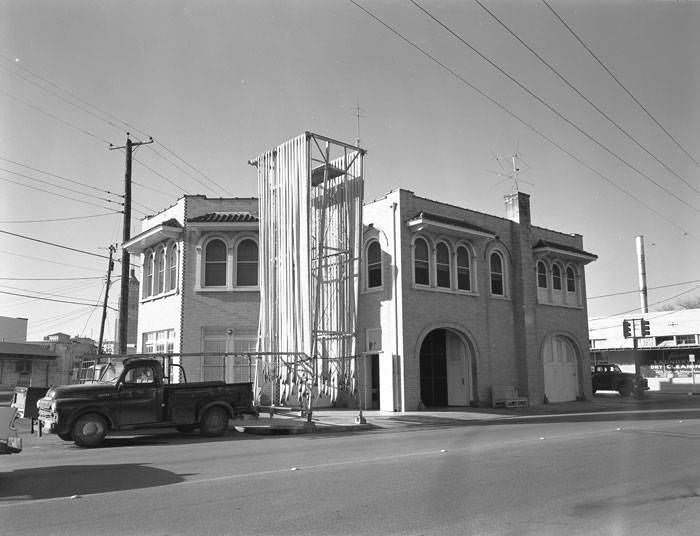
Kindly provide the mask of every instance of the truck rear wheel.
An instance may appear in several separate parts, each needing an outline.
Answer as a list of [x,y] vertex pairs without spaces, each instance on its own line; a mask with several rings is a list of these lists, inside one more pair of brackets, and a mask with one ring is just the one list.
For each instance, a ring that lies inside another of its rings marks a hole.
[[221,407],[212,407],[204,413],[201,419],[201,435],[210,437],[222,435],[226,430],[228,426],[228,420],[229,416],[227,411]]
[[95,413],[91,413],[82,416],[77,419],[73,426],[72,433],[74,441],[78,446],[89,448],[98,446],[103,440],[107,432],[107,425],[105,419],[100,415]]

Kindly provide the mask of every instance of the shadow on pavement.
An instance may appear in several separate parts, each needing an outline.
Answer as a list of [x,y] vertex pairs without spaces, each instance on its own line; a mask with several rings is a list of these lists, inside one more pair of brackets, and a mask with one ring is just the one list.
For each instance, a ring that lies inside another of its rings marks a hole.
[[9,472],[0,472],[0,499],[15,501],[70,497],[77,495],[86,495],[98,493],[156,487],[182,482],[187,475],[180,475],[161,469],[142,464],[113,464],[111,465],[74,465],[20,469]]

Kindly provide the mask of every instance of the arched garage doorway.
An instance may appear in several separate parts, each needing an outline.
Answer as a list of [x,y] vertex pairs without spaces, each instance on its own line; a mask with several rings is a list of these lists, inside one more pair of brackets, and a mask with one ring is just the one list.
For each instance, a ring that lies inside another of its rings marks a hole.
[[421,399],[424,405],[428,407],[463,406],[469,405],[475,391],[473,384],[476,375],[473,370],[474,360],[468,346],[462,337],[452,330],[442,328],[433,330],[426,336],[421,345],[420,352],[420,377]]
[[578,368],[578,353],[574,344],[568,337],[560,335],[550,335],[545,340],[542,351],[542,358],[544,369],[545,396],[549,402],[560,402],[576,400],[580,393],[580,386]]

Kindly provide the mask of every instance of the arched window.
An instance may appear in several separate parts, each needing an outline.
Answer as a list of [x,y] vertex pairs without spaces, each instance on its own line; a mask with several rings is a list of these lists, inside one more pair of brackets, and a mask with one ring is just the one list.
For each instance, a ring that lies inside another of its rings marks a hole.
[[155,267],[154,290],[153,289],[154,294],[161,294],[164,289],[165,267],[165,252],[164,248],[159,248],[155,254],[155,258],[154,267]]
[[153,252],[148,252],[145,257],[143,271],[144,269],[143,286],[143,298],[149,297],[152,293],[153,273]]
[[504,280],[503,260],[499,252],[493,252],[490,257],[490,269],[491,291],[493,295],[505,296]]
[[441,242],[436,245],[436,258],[437,286],[443,288],[451,288],[450,260],[450,253],[446,243]]
[[552,267],[552,285],[554,290],[561,290],[562,288],[561,271],[560,267],[555,263]]
[[369,243],[367,250],[367,255],[366,259],[367,269],[367,288],[377,288],[382,286],[382,275],[381,252],[381,248],[379,242],[374,240]]
[[205,271],[204,286],[226,286],[227,249],[225,244],[222,240],[214,239],[207,244],[205,251]]
[[245,239],[239,243],[237,249],[236,282],[236,286],[258,286],[258,245],[253,239]]
[[429,270],[429,249],[426,241],[421,238],[415,239],[414,248],[414,280],[416,285],[430,285]]
[[547,288],[548,284],[547,279],[547,268],[544,262],[540,261],[537,264],[537,280],[539,288]]
[[177,285],[177,247],[173,243],[169,249],[167,262],[168,268],[168,281],[167,290],[172,290],[176,289]]
[[575,272],[571,267],[567,267],[566,272],[566,283],[567,291],[572,293],[576,293],[576,287]]
[[463,246],[457,247],[457,288],[460,290],[471,291],[470,257],[468,249]]

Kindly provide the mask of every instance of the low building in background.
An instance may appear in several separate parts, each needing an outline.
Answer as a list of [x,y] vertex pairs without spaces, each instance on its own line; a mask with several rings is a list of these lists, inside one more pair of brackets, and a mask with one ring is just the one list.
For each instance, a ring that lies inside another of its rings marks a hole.
[[[651,391],[666,391],[691,392],[693,384],[693,372],[697,373],[695,360],[700,361],[700,309],[685,309],[676,311],[664,311],[622,315],[589,319],[589,336],[591,357],[596,362],[605,362],[617,364],[625,372],[634,372],[636,366],[647,380]],[[642,318],[649,322],[649,336],[643,336],[639,327],[639,322]],[[631,321],[631,337],[624,337],[623,324],[625,320]],[[700,385],[700,375],[695,374],[695,383]],[[637,350],[634,349],[634,335],[637,335]]]

